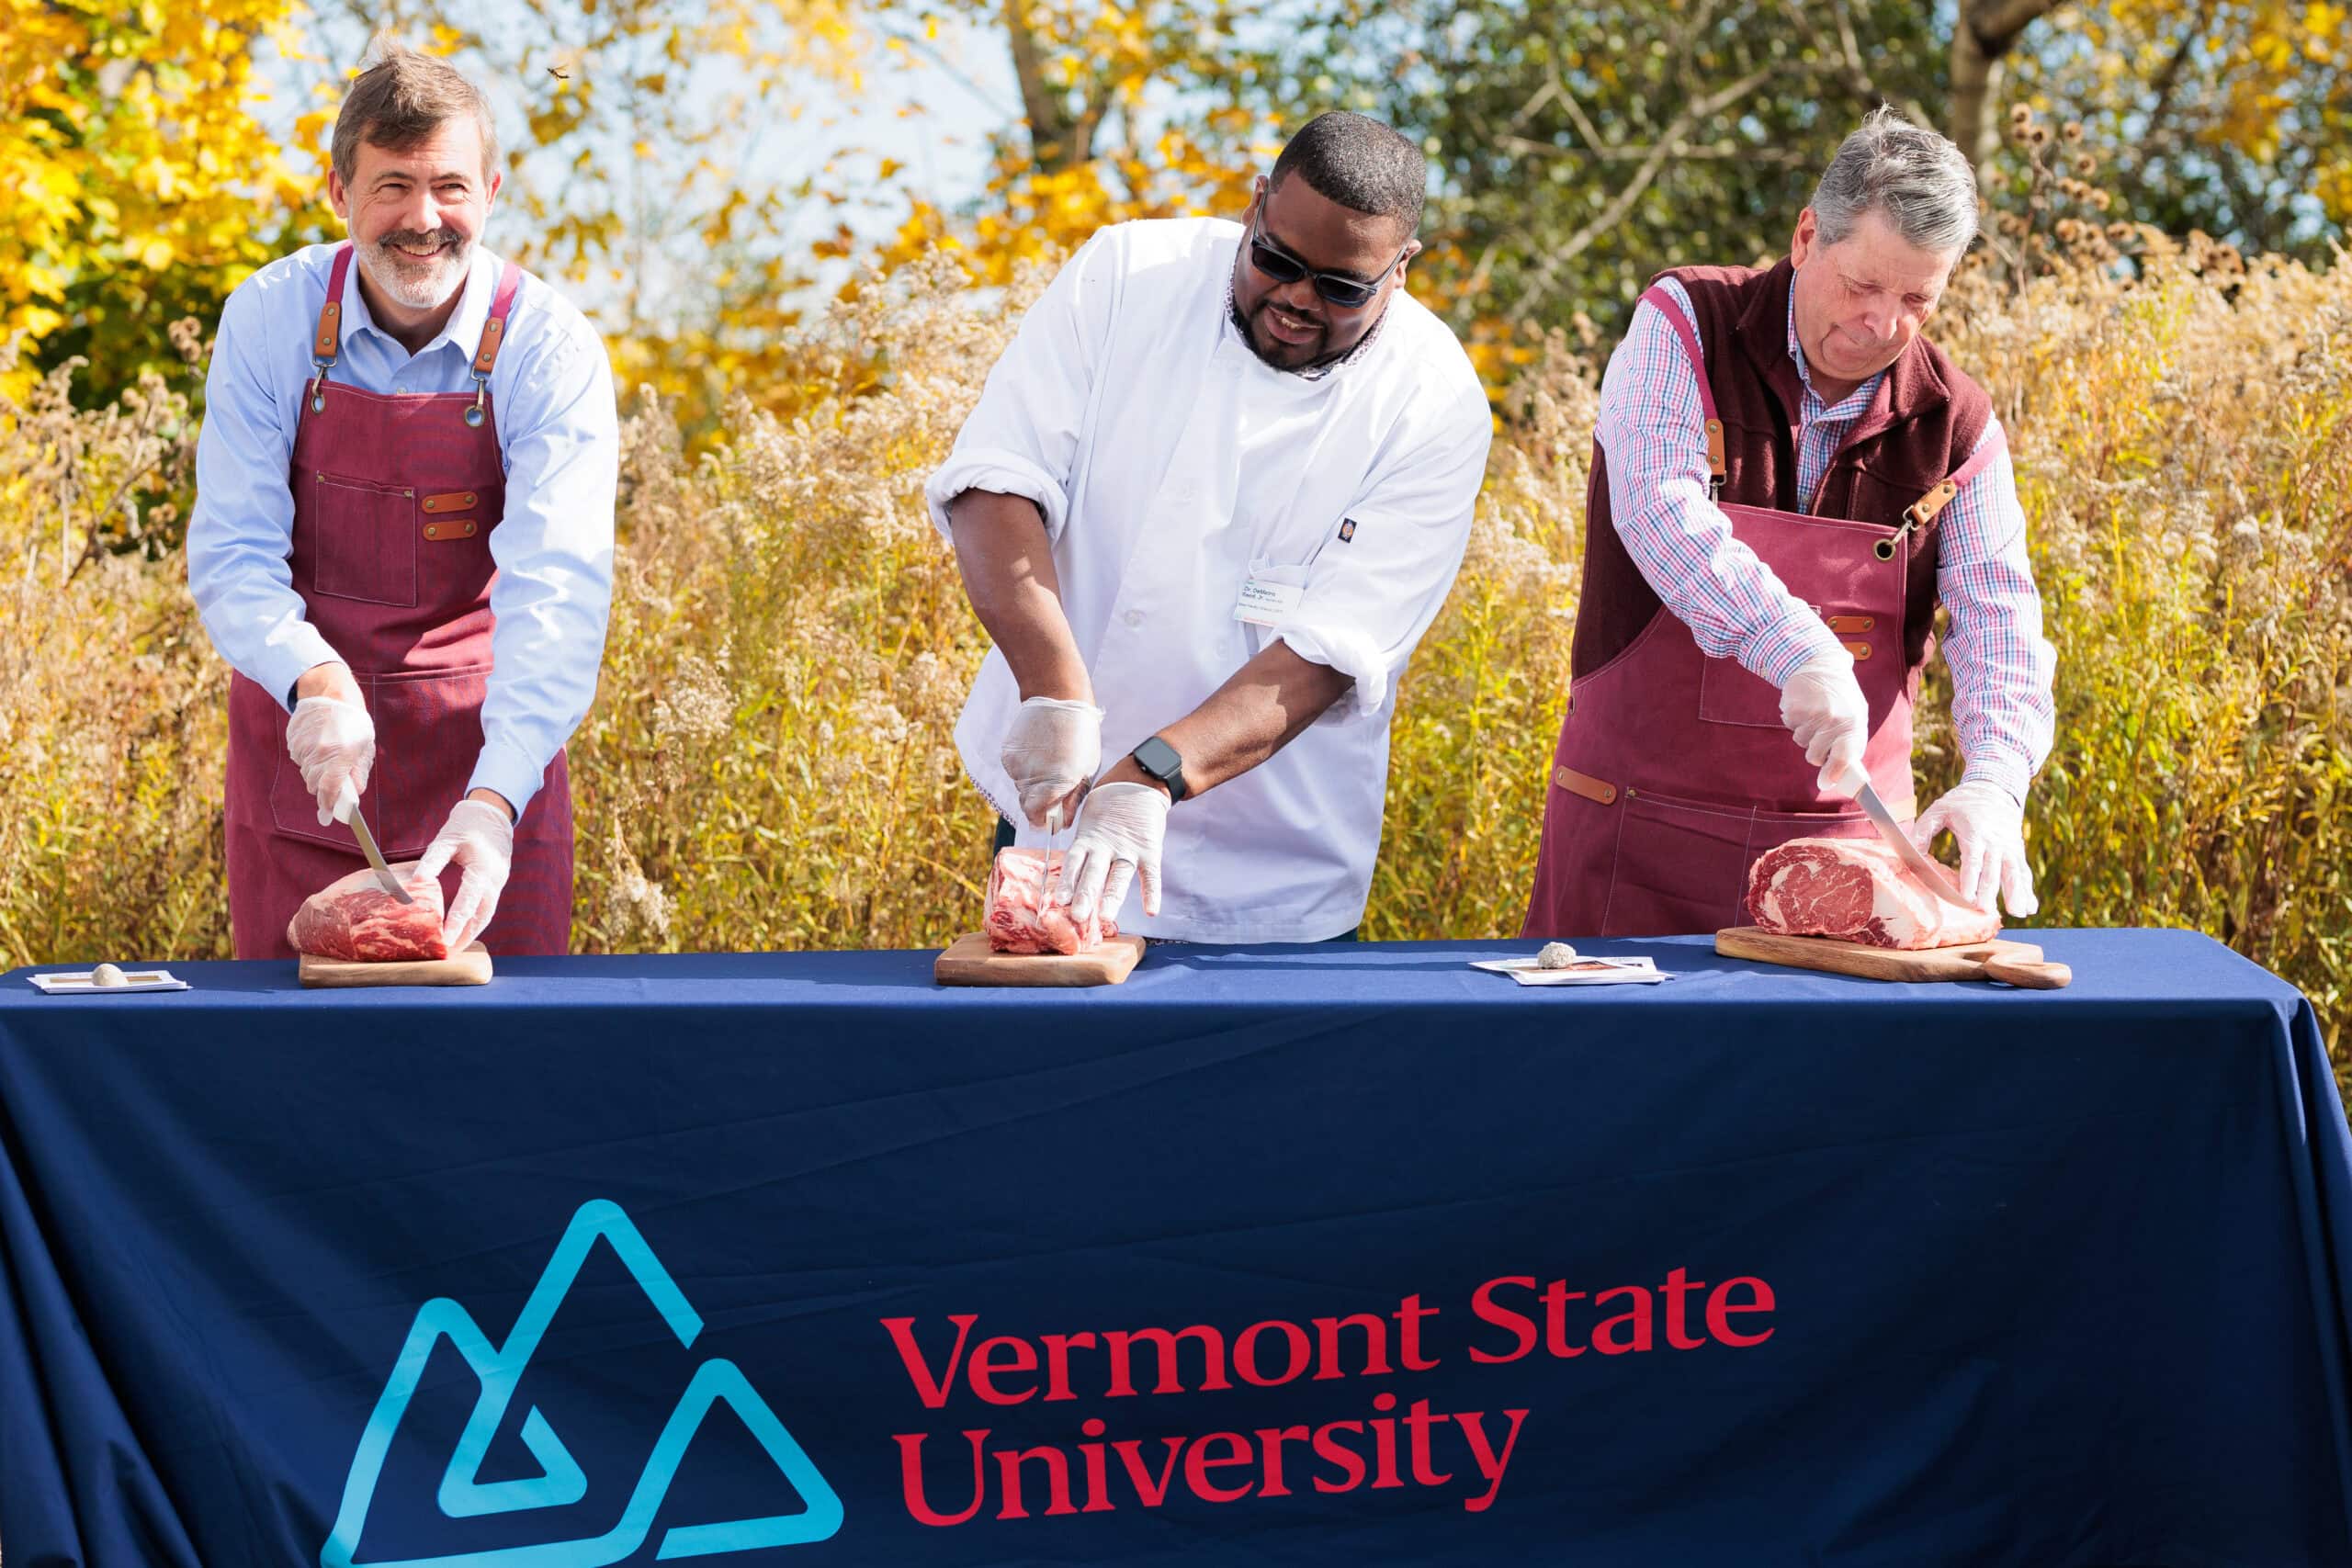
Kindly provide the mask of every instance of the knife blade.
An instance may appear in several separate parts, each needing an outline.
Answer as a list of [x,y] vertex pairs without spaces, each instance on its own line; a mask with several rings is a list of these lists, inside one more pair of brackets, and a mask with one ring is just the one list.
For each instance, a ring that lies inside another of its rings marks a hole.
[[1960,908],[1975,909],[1951,884],[1943,867],[1917,848],[1892,814],[1867,778],[1859,769],[1839,782],[1838,787],[1855,800],[1874,826],[1882,840],[1893,849],[1907,868],[1935,894]]
[[1053,858],[1055,851],[1054,842],[1059,832],[1061,824],[1061,807],[1057,804],[1048,809],[1045,830],[1046,840],[1045,843],[1046,871],[1040,899],[1040,908],[1051,904],[1053,892],[1058,878],[1058,867]]
[[413,905],[416,900],[404,888],[387,864],[359,809],[356,793],[347,783],[337,803],[338,815],[349,825],[362,852],[384,890],[401,903]]

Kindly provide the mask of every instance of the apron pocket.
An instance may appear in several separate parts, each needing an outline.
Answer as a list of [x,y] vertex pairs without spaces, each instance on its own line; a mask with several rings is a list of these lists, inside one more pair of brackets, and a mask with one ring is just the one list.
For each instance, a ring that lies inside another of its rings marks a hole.
[[380,795],[381,817],[374,825],[387,858],[419,855],[439,830],[454,806],[462,798],[483,746],[481,714],[490,666],[484,665],[438,671],[371,676],[371,703],[378,731],[378,750],[371,787]]
[[1758,728],[1781,728],[1779,688],[1740,665],[1735,659],[1706,657],[1702,660],[1698,707],[1700,717],[1705,722]]
[[309,521],[311,542],[313,591],[325,595],[394,606],[413,607],[416,604],[417,506],[413,490],[321,474],[314,474],[312,514]]
[[[300,772],[286,750],[282,728],[278,734],[267,799],[270,820],[277,834],[334,848],[359,860],[362,853],[349,826],[340,822],[319,825],[315,797],[304,785]],[[371,773],[370,783],[360,797],[360,813],[373,829],[380,832],[381,801],[376,775]],[[390,860],[390,846],[379,838],[379,846]]]
[[1755,813],[1746,808],[1713,807],[1641,790],[1625,790],[1614,809],[1623,812],[1600,935],[1611,937],[1703,934],[1745,921],[1741,912]]

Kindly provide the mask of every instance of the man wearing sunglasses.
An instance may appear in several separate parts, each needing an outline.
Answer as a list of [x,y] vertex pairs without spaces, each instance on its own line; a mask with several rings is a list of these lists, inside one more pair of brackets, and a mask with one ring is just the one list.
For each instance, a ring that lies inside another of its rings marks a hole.
[[[1395,682],[1459,570],[1491,433],[1487,400],[1453,333],[1402,289],[1427,187],[1419,149],[1376,119],[1338,112],[1313,119],[1286,146],[1240,220],[1155,220],[1107,227],[1081,247],[1023,320],[927,494],[934,522],[954,545],[972,604],[993,641],[956,731],[965,767],[1004,820],[998,840],[1044,847],[1049,824],[1076,825],[1057,893],[1080,919],[1097,910],[1149,937],[1216,942],[1318,941],[1351,934],[1361,921],[1381,827]],[[1133,884],[1142,908],[1122,908]]]

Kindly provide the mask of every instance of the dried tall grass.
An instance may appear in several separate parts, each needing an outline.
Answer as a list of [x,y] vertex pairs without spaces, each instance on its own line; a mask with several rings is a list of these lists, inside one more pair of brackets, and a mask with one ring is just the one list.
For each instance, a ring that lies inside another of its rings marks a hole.
[[[1994,390],[2011,433],[2060,670],[2060,747],[2032,796],[2029,828],[2049,924],[2201,926],[2304,987],[2337,1033],[2352,1007],[2352,268],[2320,272],[2147,238],[2136,282],[2069,265],[2010,293],[1983,276],[1961,289],[1940,328],[1957,357]],[[662,407],[639,401],[624,425],[621,569],[600,699],[572,747],[582,830],[577,941],[590,951],[933,945],[970,923],[985,869],[988,811],[962,782],[948,732],[983,642],[919,494],[1040,276],[976,310],[954,269],[916,267],[858,292],[804,343],[788,420],[736,405],[715,454],[689,457]],[[219,829],[225,674],[196,624],[178,554],[80,552],[94,531],[126,537],[115,491],[161,505],[185,458],[184,406],[158,381],[112,411],[74,413],[61,373],[28,405],[0,410],[0,954],[10,962],[225,953]],[[1514,931],[1534,856],[1548,754],[1564,702],[1597,365],[1558,342],[1515,389],[1462,579],[1402,688],[1384,845],[1367,936],[1476,936]],[[1929,795],[1956,776],[1936,692],[1928,702],[1919,769]]]

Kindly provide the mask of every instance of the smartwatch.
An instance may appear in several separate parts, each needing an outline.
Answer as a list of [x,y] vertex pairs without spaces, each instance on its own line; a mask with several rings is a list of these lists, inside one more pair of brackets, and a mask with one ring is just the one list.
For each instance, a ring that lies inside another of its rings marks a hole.
[[1169,790],[1172,804],[1185,798],[1187,790],[1182,769],[1182,760],[1175,749],[1157,734],[1146,739],[1129,754],[1140,769]]

